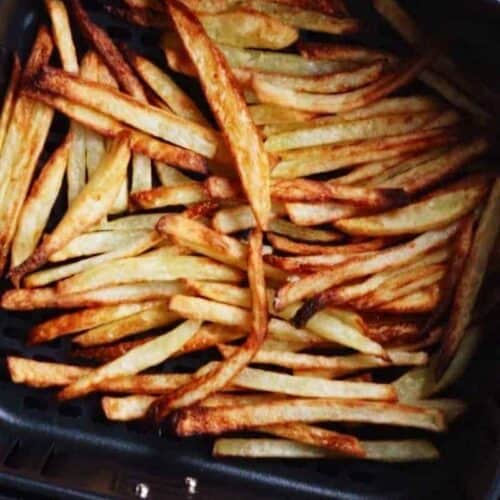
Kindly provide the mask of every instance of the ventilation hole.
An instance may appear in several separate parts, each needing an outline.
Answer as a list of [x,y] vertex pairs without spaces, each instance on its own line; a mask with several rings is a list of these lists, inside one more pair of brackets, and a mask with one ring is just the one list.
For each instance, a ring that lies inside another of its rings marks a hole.
[[352,481],[365,484],[370,484],[373,482],[374,476],[370,473],[366,471],[353,469],[355,470],[353,470],[348,472],[348,476]]
[[26,396],[23,401],[24,408],[32,410],[35,410],[44,411],[48,409],[48,402],[44,399],[37,397],[30,396]]
[[111,26],[107,28],[108,33],[113,39],[124,40],[128,40],[132,37],[131,33],[129,29],[118,26]]
[[64,415],[62,416],[73,418],[77,418],[82,416],[82,411],[81,407],[75,405],[67,404],[63,404],[58,407],[58,410],[59,414]]

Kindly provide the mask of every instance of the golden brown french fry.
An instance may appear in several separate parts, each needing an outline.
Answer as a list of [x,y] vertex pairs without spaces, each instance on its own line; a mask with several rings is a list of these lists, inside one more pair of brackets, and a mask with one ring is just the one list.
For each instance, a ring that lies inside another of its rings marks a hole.
[[[212,225],[218,232],[227,234],[256,227],[256,222],[252,211],[249,205],[241,205],[234,207],[222,208],[217,212],[212,220]],[[286,210],[280,205],[275,203],[272,204],[270,218],[271,216],[270,227],[276,228],[277,226],[275,218],[281,215],[286,215]],[[284,224],[278,223],[280,227],[284,227]]]
[[94,175],[70,206],[64,217],[52,233],[46,237],[32,255],[24,262],[11,271],[10,277],[17,286],[24,275],[41,267],[48,259],[50,255],[62,248],[74,238],[100,220],[106,215],[116,196],[125,177],[130,155],[127,137],[118,137],[113,143]]
[[[281,439],[262,439],[223,438],[215,440],[213,455],[217,457],[273,458],[318,459],[340,459],[345,460],[348,455],[317,446]],[[355,458],[363,458],[367,460],[395,463],[401,462],[432,461],[439,459],[439,452],[429,440],[412,440],[388,441],[362,441],[361,445],[365,454],[363,457],[355,456]],[[324,429],[317,428],[319,433]]]
[[216,301],[248,309],[251,307],[251,299],[249,289],[245,288],[241,288],[232,284],[187,280],[185,284],[187,288],[191,293]]
[[85,347],[104,344],[108,344],[134,334],[157,328],[165,327],[179,319],[179,315],[169,311],[167,303],[162,303],[151,308],[126,317],[105,324],[91,329],[73,339],[73,342],[82,347]]
[[208,157],[214,156],[219,139],[214,131],[161,109],[154,107],[107,86],[93,82],[85,81],[56,68],[45,67],[37,76],[33,83],[38,89],[55,93],[83,106],[93,108],[133,127],[172,143],[189,149]]
[[12,246],[11,257],[11,266],[15,267],[25,261],[35,250],[46,225],[57,196],[60,190],[68,161],[68,156],[72,141],[71,134],[66,137],[64,142],[58,147],[44,166],[32,187],[22,209]]
[[409,294],[405,296],[383,304],[374,307],[371,311],[377,311],[381,313],[394,314],[423,314],[428,313],[435,309],[440,299],[440,290],[439,285],[435,284],[428,287]]
[[143,302],[154,300],[166,300],[175,295],[185,292],[185,288],[181,282],[167,282],[137,283],[130,285],[122,285],[103,288],[75,294],[61,294],[54,288],[17,289],[7,291],[2,297],[2,307],[11,310],[30,310],[48,308],[72,309],[82,307],[93,307]]
[[325,290],[333,286],[339,285],[347,281],[385,270],[397,268],[413,260],[418,256],[423,254],[446,243],[456,232],[459,224],[455,223],[442,229],[425,233],[407,243],[384,250],[375,255],[370,255],[362,257],[354,257],[348,261],[337,266],[330,271],[313,274],[293,283],[286,284],[279,290],[275,300],[275,308],[281,309],[305,297],[309,297]]
[[434,111],[408,115],[408,114],[391,115],[341,122],[334,124],[303,128],[268,137],[265,143],[266,150],[271,152],[332,144],[339,142],[363,140],[392,135],[402,134],[411,132],[423,126],[436,116]]
[[[269,338],[283,341],[311,343],[318,344],[326,341],[325,340],[309,331],[304,329],[300,329],[296,328],[288,322],[277,318],[271,318],[268,326]],[[333,342],[330,343],[333,346],[338,345]]]
[[64,98],[49,93],[37,91],[28,86],[23,91],[25,95],[45,103],[106,137],[115,137],[126,130],[130,135],[130,148],[136,152],[142,153],[151,158],[171,164],[184,169],[201,173],[207,173],[206,163],[203,158],[195,152],[177,147],[135,130],[127,128],[118,121],[93,109],[74,103]]
[[[221,127],[227,139],[228,145],[236,164],[241,181],[260,228],[267,229],[271,207],[269,178],[270,172],[269,160],[238,86],[225,59],[212,43],[200,23],[188,8],[179,2],[169,2],[167,7],[184,45],[197,69],[204,92]],[[223,92],[225,99],[220,99]],[[233,123],[231,117],[238,122]]]
[[272,186],[271,193],[273,200],[288,202],[308,202],[315,203],[328,202],[334,200],[346,201],[352,205],[375,209],[380,209],[396,205],[396,206],[404,204],[407,200],[407,196],[404,190],[395,188],[391,189],[369,188],[341,184],[334,181],[328,182],[316,181],[308,179],[294,179],[292,180],[279,180],[274,182]]
[[127,215],[104,223],[99,225],[99,231],[129,231],[144,230],[153,231],[158,221],[167,213],[149,213],[147,214]]
[[319,399],[315,400],[292,400],[261,405],[231,407],[207,408],[197,407],[180,410],[176,415],[174,429],[177,435],[184,436],[199,434],[218,434],[229,431],[252,428],[251,427],[298,421],[305,422],[336,421],[372,423],[421,428],[433,431],[443,431],[446,427],[443,416],[438,410],[418,408],[404,405],[378,402],[356,401],[344,401],[328,399]]
[[100,254],[118,250],[124,246],[127,246],[141,238],[151,234],[151,231],[143,230],[132,230],[127,233],[123,231],[96,231],[84,233],[70,241],[70,243],[60,250],[51,255],[49,262],[60,262],[79,257]]
[[[14,238],[17,225],[24,201],[28,193],[34,172],[47,137],[54,113],[51,108],[23,96],[17,99],[14,107],[2,150],[0,166],[0,241],[0,268],[2,272],[5,267],[11,244]],[[23,80],[31,78],[43,65],[48,63],[52,53],[54,45],[50,34],[45,26],[40,26],[23,74]]]
[[177,114],[185,118],[199,123],[203,125],[208,125],[208,122],[192,99],[161,69],[147,59],[130,50],[126,52],[128,59],[141,77],[168,106]]
[[[247,268],[246,261],[248,253],[248,249],[244,244],[233,238],[219,233],[205,226],[201,223],[187,218],[180,215],[169,214],[160,219],[157,225],[157,229],[161,234],[174,237],[181,245],[216,260],[244,270]],[[281,271],[265,265],[266,276],[279,280],[284,279]]]
[[274,123],[284,123],[309,120],[315,116],[315,114],[293,110],[284,107],[266,104],[255,104],[248,107],[250,113],[253,120],[256,125],[262,125]]
[[416,234],[426,231],[438,229],[456,221],[474,209],[481,201],[487,193],[487,187],[485,182],[479,182],[468,188],[432,195],[419,202],[378,215],[340,220],[335,223],[336,227],[349,234],[372,236],[391,236],[405,234]]
[[328,43],[300,41],[298,47],[300,54],[304,57],[309,59],[318,60],[324,59],[329,60],[343,60],[358,61],[364,63],[369,63],[382,60],[386,60],[391,61],[395,56],[382,50],[370,48],[358,45],[345,44],[339,43]]
[[295,178],[325,172],[333,171],[350,166],[368,162],[385,160],[393,158],[404,158],[411,153],[417,153],[432,147],[437,147],[455,142],[459,138],[451,130],[424,130],[392,137],[385,137],[367,140],[357,144],[325,146],[286,151],[282,152],[282,161],[275,166],[272,172],[272,176],[278,178]]
[[292,222],[299,226],[312,226],[322,224],[357,215],[361,210],[360,208],[352,205],[337,203],[323,203],[319,204],[297,203],[287,203],[285,207]]
[[156,254],[122,258],[109,263],[104,263],[67,279],[59,282],[57,287],[60,292],[65,294],[83,292],[83,291],[124,284],[157,281],[173,281],[184,278],[218,281],[239,282],[242,278],[241,271],[204,257],[194,256],[184,256],[172,255],[168,246],[159,250]]
[[59,337],[75,333],[104,324],[112,322],[114,320],[135,314],[141,311],[154,307],[159,302],[152,302],[137,303],[91,308],[83,310],[78,312],[66,314],[49,320],[36,326],[30,331],[29,340],[30,344],[36,344],[49,341]]
[[441,376],[449,365],[461,342],[471,318],[472,310],[487,267],[489,257],[500,229],[499,219],[500,207],[500,180],[496,179],[491,189],[477,227],[469,254],[456,288],[451,316],[444,334],[437,364],[437,377]]
[[150,413],[157,422],[162,421],[172,410],[192,405],[204,399],[209,395],[216,392],[224,387],[236,376],[242,371],[260,348],[267,334],[268,312],[266,288],[262,255],[262,246],[263,234],[258,230],[254,230],[250,237],[248,257],[248,276],[251,294],[252,310],[250,322],[250,333],[245,342],[236,352],[207,375],[197,378],[193,382],[169,395],[161,397],[151,408]]
[[58,400],[66,400],[80,397],[96,390],[101,382],[105,380],[128,375],[133,375],[148,368],[159,364],[167,359],[192,337],[201,326],[199,322],[193,321],[186,321],[171,331],[156,338],[147,343],[133,349],[121,357],[95,370],[64,388],[58,395]]
[[349,34],[358,32],[360,28],[360,24],[358,20],[354,18],[344,17],[340,18],[327,15],[317,11],[309,10],[305,10],[298,6],[282,4],[257,0],[250,0],[247,4],[253,9],[268,14],[277,18],[283,22],[299,29],[302,29],[333,34]]
[[5,140],[15,103],[16,96],[21,75],[21,64],[18,56],[16,53],[13,58],[12,69],[8,87],[4,96],[0,118],[0,152]]
[[175,205],[187,205],[207,200],[209,196],[205,187],[202,183],[190,181],[184,184],[172,186],[163,186],[147,190],[134,192],[131,196],[131,202],[136,206],[145,209],[152,209]]
[[[413,80],[431,61],[434,54],[430,52],[422,57],[411,62],[401,69],[397,70],[362,88],[341,94],[322,95],[296,91],[279,87],[257,77],[253,78],[253,88],[259,99],[263,102],[285,106],[295,109],[323,113],[338,113],[348,111],[362,107],[384,97]],[[324,61],[308,61],[312,62],[326,62]]]
[[392,241],[380,238],[369,240],[364,242],[340,245],[325,245],[305,243],[299,243],[288,238],[271,233],[266,236],[274,248],[283,252],[300,255],[328,255],[353,254],[377,250],[388,246]]
[[487,140],[481,137],[472,141],[460,144],[434,159],[431,159],[408,170],[392,177],[387,181],[380,183],[384,186],[389,187],[403,187],[408,193],[413,194],[420,192],[435,185],[444,179],[452,175],[469,162],[483,153],[487,150],[489,146]]

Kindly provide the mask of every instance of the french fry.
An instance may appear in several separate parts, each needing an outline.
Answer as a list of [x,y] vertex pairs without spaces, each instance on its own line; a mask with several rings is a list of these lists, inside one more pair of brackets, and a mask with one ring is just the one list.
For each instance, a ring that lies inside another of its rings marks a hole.
[[121,137],[115,140],[94,175],[72,204],[61,221],[52,233],[43,240],[41,244],[29,258],[11,271],[10,276],[14,283],[19,284],[20,280],[24,275],[41,267],[53,253],[61,249],[73,239],[97,222],[107,213],[115,198],[122,182],[125,177],[130,154],[127,137]]
[[207,191],[203,183],[190,181],[184,184],[172,186],[162,186],[150,190],[138,191],[132,194],[130,199],[133,204],[139,208],[148,209],[160,208],[174,205],[187,205],[208,200]]
[[411,402],[413,405],[425,408],[433,408],[437,409],[441,411],[445,417],[446,421],[450,423],[456,420],[465,413],[467,409],[467,405],[462,401],[457,399],[446,398],[437,399],[419,400]]
[[126,52],[128,59],[140,76],[169,107],[177,114],[189,120],[197,122],[203,125],[208,125],[208,122],[195,103],[164,71],[147,59],[130,50]]
[[434,112],[425,113],[392,115],[356,120],[300,129],[268,137],[265,143],[266,150],[270,152],[278,152],[284,150],[318,146],[340,142],[371,139],[379,137],[408,133],[420,128],[435,116]]
[[382,185],[389,187],[403,187],[408,193],[413,194],[420,192],[435,185],[445,178],[451,176],[470,161],[486,151],[488,148],[488,142],[483,138],[479,138],[469,142],[458,145],[436,158],[428,161],[391,178]]
[[60,250],[51,255],[49,262],[59,262],[79,257],[104,253],[119,250],[121,247],[129,245],[140,238],[151,235],[151,231],[141,230],[132,230],[128,233],[121,231],[95,231],[82,234],[70,241],[70,243]]
[[348,217],[352,217],[360,212],[360,208],[352,205],[337,203],[323,203],[319,204],[297,203],[287,203],[285,207],[292,222],[299,226],[312,226],[331,222]]
[[159,364],[169,357],[194,335],[201,325],[195,321],[186,321],[171,331],[158,337],[151,341],[135,348],[128,352],[123,356],[93,371],[88,375],[65,387],[58,395],[58,400],[66,400],[80,397],[96,390],[102,381],[126,375],[133,375],[148,368]]
[[157,398],[153,396],[143,395],[133,395],[135,396],[122,397],[118,398],[109,396],[103,397],[101,402],[103,411],[107,419],[113,421],[126,421],[137,420],[145,417],[149,408]]
[[[51,108],[23,96],[16,100],[2,149],[0,165],[0,242],[0,272],[4,269],[12,241],[14,238],[18,220],[40,155],[48,134],[54,113]],[[41,67],[49,61],[54,47],[52,39],[50,34],[45,26],[40,26],[31,53],[23,73],[23,80],[31,78]]]
[[385,270],[393,269],[403,265],[423,254],[446,243],[455,233],[459,226],[455,223],[442,229],[425,233],[407,243],[384,250],[375,255],[369,255],[361,258],[355,257],[344,263],[340,264],[330,271],[313,274],[293,283],[286,284],[279,290],[275,300],[275,307],[279,310],[305,297],[309,297],[332,287],[354,279]]
[[86,347],[104,344],[108,344],[129,336],[156,328],[165,327],[179,319],[178,315],[169,311],[167,303],[161,303],[154,307],[137,313],[91,329],[73,339],[73,342],[82,347]]
[[186,281],[186,287],[190,292],[205,298],[248,309],[251,307],[251,297],[248,289],[225,283],[213,283],[201,281]]
[[11,265],[15,267],[25,261],[34,251],[44,230],[57,196],[61,188],[68,160],[69,151],[71,147],[71,135],[69,135],[63,143],[56,150],[44,166],[32,187],[22,209],[15,237],[12,244]]
[[167,213],[151,213],[149,214],[145,214],[129,215],[114,219],[114,220],[105,222],[104,224],[99,225],[99,231],[127,231],[144,230],[153,231],[158,221]]
[[21,76],[21,64],[18,56],[15,53],[13,60],[11,74],[8,87],[5,94],[2,106],[2,110],[0,116],[0,151],[2,148],[5,140],[15,104],[16,96]]
[[161,162],[155,162],[156,171],[160,181],[163,186],[172,186],[184,184],[191,181],[191,179],[183,174],[179,171],[173,167]]
[[[213,450],[213,455],[217,457],[273,458],[344,459],[349,456],[345,454],[319,447],[282,439],[262,439],[222,438],[216,440]],[[385,462],[396,462],[433,461],[439,459],[439,453],[432,443],[426,440],[403,440],[399,441],[362,441],[361,445],[365,455],[364,457],[355,456],[355,458]]]
[[300,41],[298,47],[300,54],[304,57],[309,59],[318,60],[326,59],[327,60],[345,60],[356,61],[364,63],[370,63],[382,60],[391,60],[395,57],[388,52],[357,45],[334,43],[308,42]]
[[248,107],[252,119],[256,125],[261,125],[275,123],[284,123],[309,120],[315,116],[315,114],[293,110],[283,107],[265,104],[255,104]]
[[147,255],[118,259],[108,263],[104,263],[93,268],[59,282],[58,289],[62,294],[76,293],[99,288],[125,284],[156,281],[173,281],[183,278],[200,279],[204,280],[238,282],[242,279],[242,272],[204,257],[171,255],[168,246],[155,255]]
[[[380,238],[369,240],[365,242],[331,246],[306,243],[299,243],[285,237],[277,235],[273,233],[270,233],[266,236],[274,248],[280,251],[292,254],[303,255],[334,255],[353,254],[371,251],[375,251],[383,248],[391,244],[390,240]],[[310,231],[319,231],[314,229]]]
[[[190,249],[220,262],[245,270],[248,251],[245,245],[233,238],[226,235],[222,235],[198,222],[179,215],[170,214],[161,218],[157,225],[157,229],[161,234],[174,237],[180,244]],[[265,266],[266,276],[280,280],[284,278],[280,271],[269,266]]]
[[294,179],[277,181],[272,185],[271,195],[273,199],[285,202],[306,202],[317,203],[328,202],[333,200],[346,201],[353,205],[376,209],[380,209],[396,205],[402,205],[408,200],[404,190],[395,188],[391,189],[367,188],[355,186],[351,186],[334,182],[325,182],[306,179]]
[[[304,329],[300,329],[296,328],[288,322],[275,318],[271,318],[268,327],[269,338],[283,341],[311,343],[318,344],[326,341],[325,340],[309,331]],[[335,343],[331,342],[334,347]]]
[[266,288],[262,255],[262,244],[263,234],[258,230],[254,230],[249,240],[248,266],[249,270],[248,276],[251,295],[252,309],[250,323],[250,333],[245,342],[236,353],[223,362],[215,369],[204,376],[197,378],[191,383],[170,395],[164,396],[155,402],[150,412],[156,422],[162,421],[173,409],[189,406],[204,399],[209,395],[221,389],[243,370],[259,350],[267,334],[268,312]]
[[405,296],[383,304],[374,307],[372,310],[382,313],[393,314],[423,314],[431,312],[437,305],[440,299],[440,289],[437,283],[423,289],[416,291]]
[[[259,78],[272,84],[299,91],[323,94],[346,92],[363,86],[372,83],[381,76],[384,66],[382,62],[378,62],[356,69],[329,74],[308,76],[297,76],[274,73],[256,73],[255,71],[242,69],[234,69],[235,74],[241,83],[250,86],[254,76]],[[269,121],[265,124],[282,123],[280,122]],[[292,112],[299,113],[299,110],[289,110],[290,115]],[[290,122],[297,122],[301,120],[287,120]]]
[[[240,206],[224,208],[220,209],[215,215],[212,220],[212,225],[218,232],[227,234],[247,229],[255,228],[256,224],[255,218],[249,205],[240,205]],[[276,228],[277,226],[275,218],[281,215],[286,215],[286,212],[280,204],[273,203],[271,207],[270,219],[270,226]],[[284,227],[282,223],[280,227]]]
[[153,336],[146,336],[146,337],[134,340],[130,340],[116,343],[117,344],[74,349],[70,352],[73,359],[86,360],[102,363],[106,363],[118,358],[130,350],[151,340],[155,337]]
[[129,129],[116,120],[106,115],[87,107],[76,104],[64,98],[48,93],[41,92],[26,86],[23,91],[25,95],[45,103],[106,137],[115,137],[126,130],[130,135],[130,148],[136,152],[142,153],[156,160],[166,162],[184,169],[201,173],[207,173],[205,160],[199,155],[191,151],[177,147],[135,130]]
[[329,16],[316,11],[309,10],[305,10],[297,6],[268,2],[257,0],[252,0],[247,4],[253,9],[268,14],[277,18],[283,22],[299,29],[302,29],[333,34],[349,34],[358,32],[360,28],[360,24],[357,19],[345,17],[341,18]]
[[129,125],[142,131],[179,146],[188,148],[207,157],[213,157],[219,140],[212,130],[168,112],[152,106],[102,84],[82,80],[59,69],[45,67],[37,76],[33,83],[39,90],[52,92],[80,105],[95,109]]
[[[358,89],[341,94],[334,94],[322,95],[296,91],[289,89],[283,89],[257,77],[253,78],[253,88],[261,102],[288,106],[295,109],[321,113],[340,113],[362,107],[384,97],[413,80],[431,61],[434,53],[431,52],[399,69],[381,78],[373,83]],[[331,61],[308,61],[317,63]]]
[[[171,2],[166,6],[184,45],[197,69],[204,92],[227,139],[228,145],[236,164],[241,181],[259,226],[263,229],[267,228],[271,208],[269,178],[270,168],[269,161],[238,86],[225,59],[212,43],[201,25],[189,9],[179,2]],[[224,99],[221,99],[221,92],[224,92]],[[251,160],[248,156],[252,151]],[[237,120],[237,124],[230,119]]]
[[111,5],[104,5],[104,9],[109,13],[128,23],[147,28],[165,29],[169,29],[172,27],[170,21],[167,16],[159,12],[155,12],[147,8],[139,8],[135,7],[123,8]]
[[280,178],[292,178],[332,171],[358,164],[375,161],[404,158],[411,153],[417,153],[432,147],[437,147],[455,142],[458,137],[452,132],[448,130],[424,130],[396,136],[378,138],[347,145],[323,146],[281,152],[283,160],[274,167],[271,177]]
[[468,188],[432,195],[422,201],[378,215],[340,220],[335,222],[336,227],[349,234],[369,236],[391,236],[405,234],[416,234],[441,228],[461,218],[475,208],[486,194],[486,186],[484,182],[475,184]]
[[294,400],[282,402],[270,403],[265,405],[213,408],[206,408],[198,407],[180,410],[175,417],[174,428],[177,435],[184,436],[199,434],[219,434],[223,432],[245,429],[258,426],[298,421],[305,422],[336,421],[381,424],[420,428],[437,432],[445,430],[446,425],[442,414],[437,410],[419,408],[397,404],[379,402],[357,401],[343,401],[330,399]]
[[137,303],[91,308],[83,310],[78,312],[66,314],[49,320],[36,326],[30,332],[28,341],[32,344],[36,344],[53,340],[57,338],[75,333],[101,325],[109,323],[115,320],[135,314],[141,311],[149,309],[158,304],[157,302],[145,302],[143,303]]
[[1,303],[4,308],[10,310],[23,310],[28,311],[36,309],[52,308],[71,309],[81,307],[94,307],[145,302],[153,300],[166,300],[174,295],[183,293],[185,289],[181,282],[167,282],[137,283],[130,285],[122,285],[103,288],[75,294],[61,294],[54,288],[17,289],[8,291],[3,294]]
[[500,229],[498,218],[500,211],[500,180],[496,179],[491,189],[484,209],[479,220],[470,251],[456,288],[451,316],[448,324],[444,333],[437,366],[437,375],[442,376],[450,363],[465,333],[466,328],[470,321],[473,307],[479,291],[488,262],[489,256],[493,248]]

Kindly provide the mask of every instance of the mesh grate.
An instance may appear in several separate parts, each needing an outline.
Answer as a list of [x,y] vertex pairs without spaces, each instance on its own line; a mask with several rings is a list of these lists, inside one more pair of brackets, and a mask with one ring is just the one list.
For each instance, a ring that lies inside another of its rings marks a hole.
[[[23,437],[43,435],[58,443],[87,447],[92,452],[104,451],[111,456],[118,453],[146,463],[161,460],[172,470],[195,471],[200,477],[217,475],[222,480],[245,482],[270,488],[282,498],[294,495],[339,498],[432,498],[441,486],[453,483],[463,459],[467,459],[469,450],[479,449],[483,458],[498,449],[499,435],[498,418],[477,418],[478,413],[473,411],[459,429],[438,440],[444,456],[441,464],[388,465],[351,462],[263,460],[257,463],[243,460],[215,461],[210,456],[210,440],[205,438],[182,440],[167,436],[159,438],[140,424],[110,424],[103,416],[97,396],[59,405],[55,401],[54,392],[34,390],[10,383],[3,362],[0,372],[0,388],[2,395],[0,406],[0,427]],[[47,312],[20,313],[0,311],[0,357],[18,355],[42,361],[67,361],[70,349],[69,340],[60,339],[49,344],[27,348],[24,343],[29,328],[50,316]],[[158,34],[142,30],[132,30],[127,26],[105,15],[97,1],[89,1],[84,4],[99,23],[117,40],[124,41],[157,62],[162,64],[162,56],[156,44]],[[40,3],[36,0],[23,0],[11,13],[10,31],[3,42],[9,50],[18,49],[25,55],[30,46],[35,28],[40,21]],[[168,363],[164,369],[182,372],[191,370],[206,360],[203,356],[190,356]],[[56,120],[49,137],[49,146],[53,147],[59,143],[66,129],[65,120]],[[486,349],[487,356],[479,360],[479,376],[484,377],[486,365],[494,365],[499,353],[497,345],[495,350]],[[175,76],[182,85],[199,101],[199,89],[182,76]],[[462,389],[468,394],[475,394],[474,372]],[[19,467],[20,453],[15,453],[11,466]],[[498,416],[499,393],[492,410]],[[16,5],[15,1],[0,1],[0,9],[7,4]]]

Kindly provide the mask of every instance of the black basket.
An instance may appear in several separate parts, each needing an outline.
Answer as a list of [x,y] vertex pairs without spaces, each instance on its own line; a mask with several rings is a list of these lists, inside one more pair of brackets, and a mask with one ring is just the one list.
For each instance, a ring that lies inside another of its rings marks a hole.
[[[447,434],[436,439],[444,457],[438,463],[398,465],[367,463],[353,461],[215,460],[210,455],[211,440],[203,438],[178,439],[153,433],[136,424],[111,424],[104,419],[97,396],[58,405],[52,391],[42,391],[12,384],[2,363],[0,377],[0,494],[20,498],[146,498],[150,499],[183,498],[256,498],[414,499],[443,498],[497,499],[500,495],[500,385],[498,329],[494,321],[480,351],[464,379],[454,391],[471,402],[471,411]],[[15,50],[25,57],[33,40],[36,28],[45,15],[41,0],[0,0],[1,86],[8,77],[10,53]],[[45,317],[46,313],[19,313],[0,311],[0,356],[19,355],[39,360],[62,361],[67,359],[70,344],[64,340],[29,348],[25,347],[25,336],[31,326]],[[458,16],[455,10],[454,27],[467,26],[467,31],[459,29],[464,41],[459,48],[473,65],[478,61],[470,57],[480,51],[486,65],[496,64],[500,34],[496,32],[494,17],[479,21]],[[88,2],[84,4],[101,26],[105,26],[113,37],[129,43],[158,62],[162,62],[161,53],[156,47],[157,33],[133,29],[102,13],[99,2]],[[385,33],[379,20],[368,26],[367,35],[389,44],[394,43],[395,37]],[[64,121],[56,122],[49,137],[49,146],[57,144],[64,132]],[[169,364],[168,368],[180,371],[192,368],[195,357]],[[413,1],[409,5],[427,7],[427,12],[432,10],[427,2]],[[359,1],[363,15],[371,16],[365,2]]]

